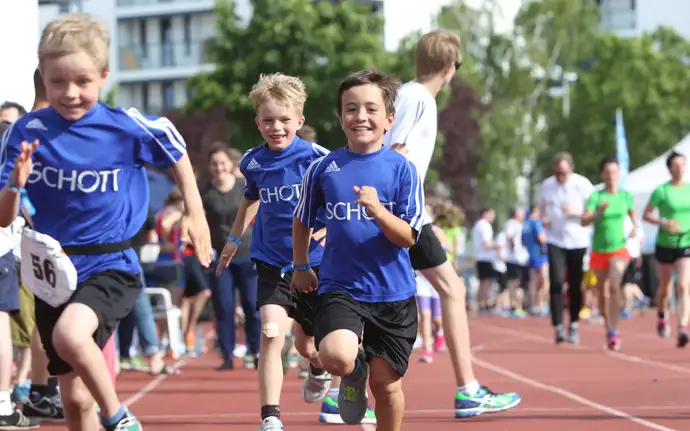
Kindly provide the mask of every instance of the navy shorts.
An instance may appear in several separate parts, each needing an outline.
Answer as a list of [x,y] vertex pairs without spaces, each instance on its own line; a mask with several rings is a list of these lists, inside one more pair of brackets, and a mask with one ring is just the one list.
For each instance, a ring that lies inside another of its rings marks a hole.
[[19,311],[20,307],[19,294],[19,277],[16,259],[12,251],[0,257],[0,311],[11,312]]

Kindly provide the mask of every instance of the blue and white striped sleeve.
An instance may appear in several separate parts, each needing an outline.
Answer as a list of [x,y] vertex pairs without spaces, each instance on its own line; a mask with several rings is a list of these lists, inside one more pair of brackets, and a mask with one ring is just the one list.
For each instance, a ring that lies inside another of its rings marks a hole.
[[317,156],[318,157],[322,157],[328,155],[331,151],[315,143],[312,143],[312,147]]
[[321,157],[313,162],[306,171],[302,180],[301,194],[294,212],[294,217],[298,219],[305,227],[313,227],[317,217],[318,210],[323,204],[323,197],[318,178],[319,168],[325,157]]
[[133,121],[136,136],[139,137],[140,144],[139,153],[139,161],[160,168],[167,168],[178,162],[187,152],[186,145],[183,138],[170,120],[164,117],[156,117],[144,116],[134,108],[130,108],[122,111]]
[[414,164],[405,158],[400,171],[400,188],[397,196],[398,198],[394,209],[395,215],[408,222],[415,231],[418,237],[424,223],[424,196],[422,182]]

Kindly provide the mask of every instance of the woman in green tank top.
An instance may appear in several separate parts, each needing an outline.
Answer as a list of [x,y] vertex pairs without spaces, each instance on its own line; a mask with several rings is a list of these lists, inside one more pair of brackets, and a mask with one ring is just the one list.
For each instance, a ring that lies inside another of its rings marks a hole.
[[[674,151],[668,156],[666,164],[671,176],[671,180],[655,189],[644,212],[643,220],[659,226],[656,244],[655,256],[658,263],[659,285],[657,291],[657,299],[658,315],[657,332],[662,337],[670,337],[670,330],[668,314],[668,299],[673,286],[672,282],[673,272],[677,271],[677,296],[679,300],[679,316],[677,340],[678,347],[684,347],[690,340],[687,329],[690,318],[690,252],[690,235],[684,235],[690,231],[690,184],[684,183],[684,178],[686,159],[683,155]],[[658,215],[654,214],[658,209]]]
[[600,299],[599,306],[605,320],[607,344],[610,350],[616,351],[620,350],[620,340],[617,329],[618,319],[622,307],[620,290],[624,273],[630,260],[626,245],[625,218],[630,217],[633,222],[633,228],[630,236],[635,237],[637,229],[637,218],[634,211],[632,194],[619,188],[620,169],[617,159],[609,156],[603,159],[600,165],[601,178],[604,183],[604,189],[593,192],[587,202],[581,221],[583,226],[594,225],[594,232],[590,257],[590,267],[595,273],[597,280],[597,289]]

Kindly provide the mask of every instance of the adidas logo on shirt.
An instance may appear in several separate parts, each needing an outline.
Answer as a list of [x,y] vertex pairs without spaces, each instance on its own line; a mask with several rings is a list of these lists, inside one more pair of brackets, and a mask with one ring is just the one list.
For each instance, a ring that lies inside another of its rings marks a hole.
[[47,128],[40,119],[36,118],[34,118],[27,123],[25,127],[28,129],[37,129],[46,131],[48,130]]
[[340,170],[338,166],[335,161],[332,161],[327,167],[325,171],[323,172],[326,174],[334,173],[335,172],[339,172]]
[[247,169],[251,170],[261,168],[261,166],[253,157],[252,159],[247,166]]

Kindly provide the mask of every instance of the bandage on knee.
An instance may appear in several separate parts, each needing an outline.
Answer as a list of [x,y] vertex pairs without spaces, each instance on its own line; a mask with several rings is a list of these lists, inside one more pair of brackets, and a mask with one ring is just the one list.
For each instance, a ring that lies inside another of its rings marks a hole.
[[274,338],[278,336],[279,334],[279,324],[275,323],[267,323],[262,325],[262,332],[266,338]]

